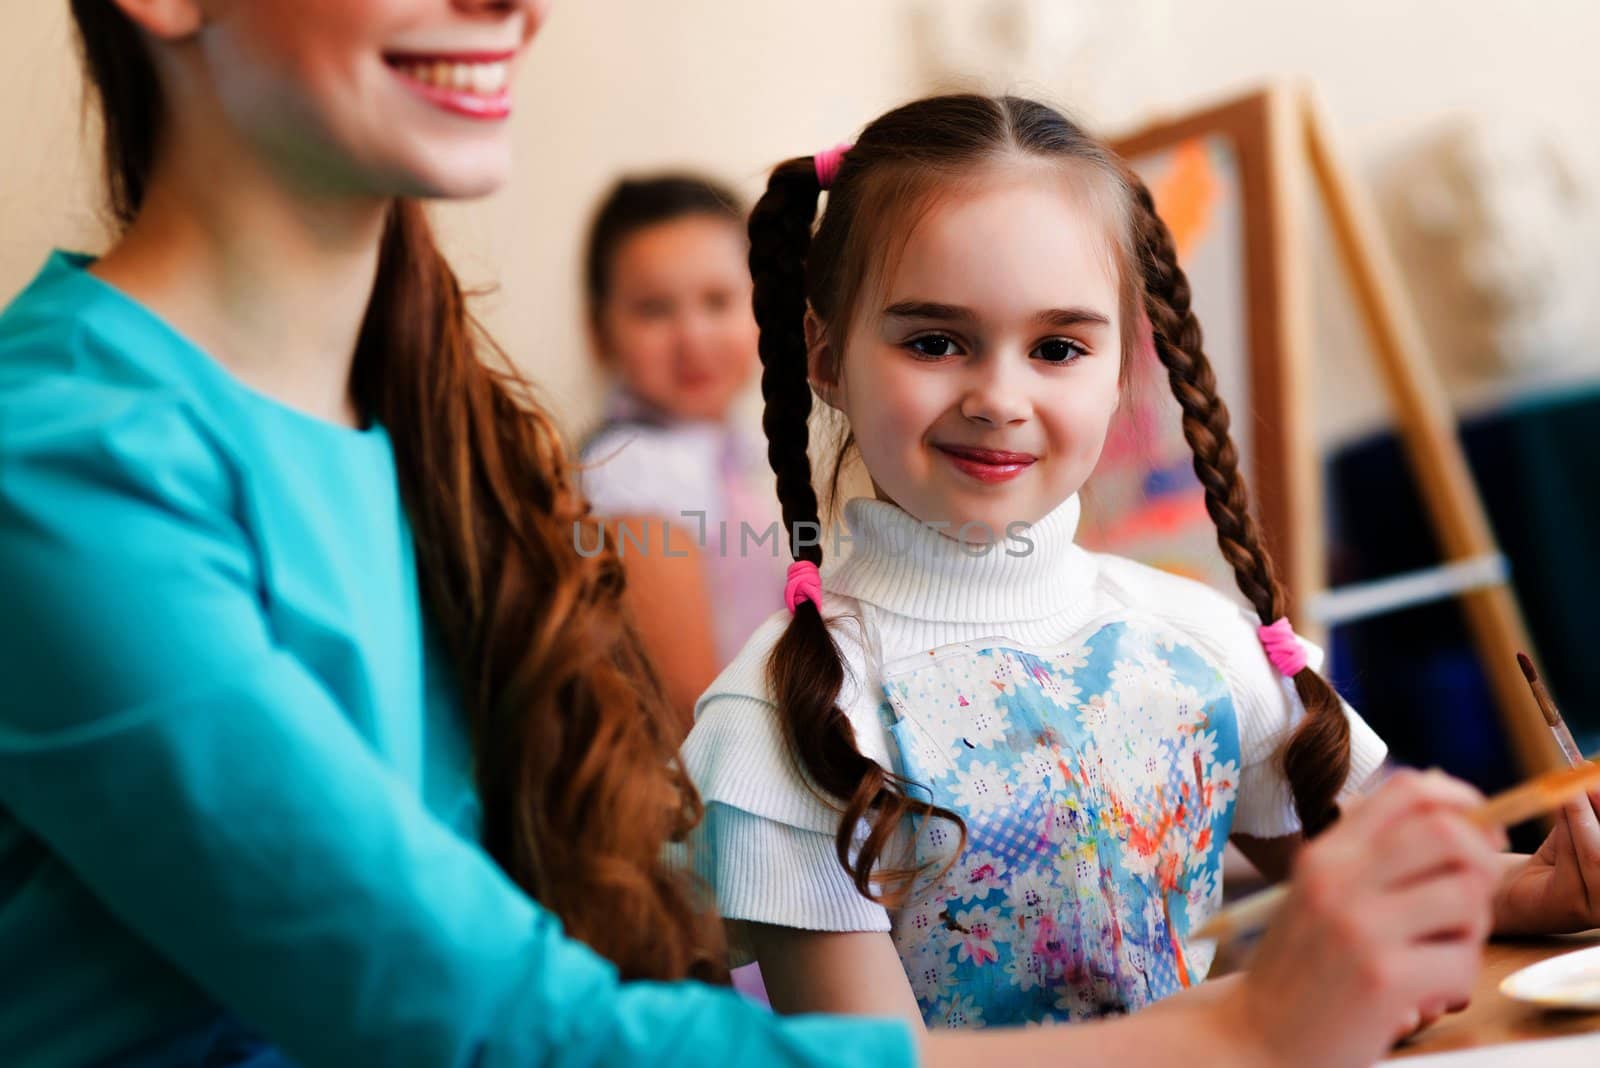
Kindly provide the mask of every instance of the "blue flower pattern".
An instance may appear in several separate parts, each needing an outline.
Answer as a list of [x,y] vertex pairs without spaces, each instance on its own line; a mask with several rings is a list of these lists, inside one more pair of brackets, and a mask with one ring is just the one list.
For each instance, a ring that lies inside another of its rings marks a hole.
[[1045,653],[988,640],[938,649],[886,670],[884,711],[898,749],[900,772],[932,800],[961,814],[969,829],[966,850],[950,865],[959,835],[947,821],[929,821],[917,830],[916,859],[926,874],[892,924],[894,939],[928,1026],[971,1027],[1089,1019],[1133,1011],[1202,979],[1211,964],[1207,947],[1186,945],[1186,935],[1220,904],[1221,855],[1231,824],[1239,772],[1239,737],[1229,689],[1217,667],[1185,638],[1156,624],[1126,620],[1102,625],[1083,640]]

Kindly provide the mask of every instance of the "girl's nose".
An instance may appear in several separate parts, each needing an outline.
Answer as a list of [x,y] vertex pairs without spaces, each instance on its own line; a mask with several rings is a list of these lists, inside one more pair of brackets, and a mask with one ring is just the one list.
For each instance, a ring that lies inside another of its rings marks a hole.
[[691,359],[705,359],[714,355],[717,349],[718,325],[711,317],[691,310],[684,310],[674,322],[678,351]]
[[995,359],[984,362],[962,399],[960,407],[962,415],[971,421],[994,427],[1018,424],[1026,421],[1031,411],[1031,402],[1015,375],[1005,365],[1008,361]]

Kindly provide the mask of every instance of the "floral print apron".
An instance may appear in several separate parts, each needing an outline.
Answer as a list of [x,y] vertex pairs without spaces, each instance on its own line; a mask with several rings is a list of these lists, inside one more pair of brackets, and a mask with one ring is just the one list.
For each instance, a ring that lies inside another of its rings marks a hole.
[[967,642],[896,660],[883,668],[884,707],[903,776],[934,801],[963,815],[969,833],[965,852],[950,866],[959,835],[947,821],[933,819],[917,829],[915,862],[927,866],[908,903],[893,916],[893,937],[928,1025],[966,1027],[1087,1019],[1131,1012],[1203,979],[1211,962],[1208,948],[1186,946],[1184,937],[1221,903],[1221,857],[1232,819],[1239,774],[1239,737],[1231,695],[1218,667],[1183,636],[1153,623],[1125,619],[1087,627],[1080,638],[1042,652],[994,638]]

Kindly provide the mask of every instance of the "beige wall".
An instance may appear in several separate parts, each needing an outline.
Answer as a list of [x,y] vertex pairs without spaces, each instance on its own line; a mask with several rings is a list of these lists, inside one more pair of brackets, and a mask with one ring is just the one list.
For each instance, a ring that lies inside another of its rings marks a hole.
[[[542,384],[568,425],[580,426],[593,412],[598,387],[585,355],[577,310],[576,253],[587,211],[599,189],[619,168],[701,164],[755,192],[769,163],[841,140],[886,106],[925,88],[926,71],[911,47],[910,12],[917,7],[959,11],[973,0],[561,0],[518,85],[518,172],[510,187],[490,201],[442,210],[450,245],[467,279],[500,286],[485,311],[500,337]],[[1513,7],[1498,0],[1036,0],[1036,54],[1003,72],[973,70],[989,83],[1046,92],[1109,128],[1269,75],[1296,74],[1316,81],[1356,162],[1369,173],[1413,136],[1462,111],[1537,122],[1565,137],[1586,180],[1600,188],[1600,145],[1591,108],[1600,97],[1600,6],[1589,0],[1542,0]],[[94,166],[80,146],[78,94],[62,0],[9,0],[0,16],[0,299],[22,286],[49,245],[93,242]],[[1369,416],[1357,338],[1345,314],[1320,314],[1327,380],[1352,398],[1346,419]]]
[[26,282],[51,244],[82,244],[98,234],[93,210],[94,164],[81,149],[79,113],[80,92],[64,0],[12,0],[0,14],[0,299],[6,299]]

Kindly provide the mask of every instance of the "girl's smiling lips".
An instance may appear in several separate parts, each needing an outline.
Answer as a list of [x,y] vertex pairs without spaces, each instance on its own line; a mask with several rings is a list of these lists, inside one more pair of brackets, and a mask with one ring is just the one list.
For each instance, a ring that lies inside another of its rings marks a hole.
[[1000,450],[986,449],[948,444],[935,444],[935,448],[948,459],[953,466],[963,473],[985,483],[1001,483],[1016,477],[1029,468],[1038,458],[1033,454]]

